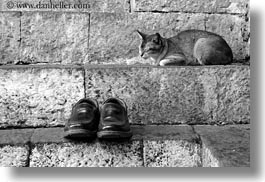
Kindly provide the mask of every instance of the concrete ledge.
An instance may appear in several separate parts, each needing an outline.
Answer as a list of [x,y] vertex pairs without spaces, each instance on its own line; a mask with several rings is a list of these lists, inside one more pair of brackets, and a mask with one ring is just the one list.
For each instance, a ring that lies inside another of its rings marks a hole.
[[250,167],[250,126],[246,125],[242,126],[238,125],[239,126],[194,126],[196,133],[201,136],[202,144],[202,152],[203,166],[206,167]]
[[0,146],[3,145],[17,145],[26,144],[30,142],[33,134],[35,130],[33,129],[7,129],[3,130],[0,130]]

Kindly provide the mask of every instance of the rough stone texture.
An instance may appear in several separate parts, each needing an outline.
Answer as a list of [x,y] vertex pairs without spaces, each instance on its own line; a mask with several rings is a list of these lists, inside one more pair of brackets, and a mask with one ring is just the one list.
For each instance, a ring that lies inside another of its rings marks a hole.
[[[219,122],[230,123],[236,123],[245,124],[249,123],[250,119],[250,69],[226,69],[221,73],[217,73],[218,77],[219,96],[219,100],[218,104],[217,115]],[[240,75],[246,75],[244,76],[238,76]]]
[[222,15],[210,14],[212,15],[207,15],[206,19],[205,27],[206,25],[206,30],[209,31],[216,33],[222,36],[227,42],[231,48],[233,52],[234,58],[235,59],[241,62],[245,62],[249,60],[250,34],[250,24],[248,18],[245,16],[232,15],[228,15],[220,14]]
[[2,7],[0,2],[0,9],[1,11],[1,6],[3,11],[44,11],[65,12],[120,12],[129,11],[130,7],[129,0],[110,0],[112,1],[106,0],[63,0],[65,1],[57,0],[43,0],[39,2],[40,1],[30,0],[20,0],[16,1],[2,0]]
[[140,142],[134,141],[135,142],[121,143],[103,143],[105,142],[97,143],[75,143],[53,144],[40,144],[33,148],[32,154],[30,158],[30,166],[33,167],[141,167],[143,164],[143,160],[141,155]]
[[223,1],[215,0],[216,1],[210,0],[190,0],[186,1],[180,0],[159,0],[155,1],[149,0],[133,0],[132,7],[133,5],[132,10],[135,11],[156,11],[171,12],[178,11],[182,12],[205,13],[220,13],[245,14],[249,9],[249,1],[247,0],[221,0]]
[[250,167],[250,127],[248,124],[246,127],[234,126],[195,126],[195,130],[201,137],[203,145],[202,154],[203,162],[203,166],[206,167]]
[[22,167],[26,166],[27,162],[28,154],[28,147],[24,146],[12,146],[6,145],[8,146],[4,146],[0,147],[0,166],[3,167]]
[[1,110],[0,115],[0,127],[17,126],[15,127],[26,126],[49,126],[62,125],[69,118],[72,105],[76,103],[80,99],[84,97],[84,91],[83,84],[84,82],[83,71],[78,69],[56,69],[20,68],[18,69],[0,69],[0,106]]
[[0,65],[3,64],[12,63],[17,62],[15,61],[19,59],[19,51],[20,31],[20,13],[6,13],[0,12]]
[[135,62],[141,62],[135,57],[138,57],[138,47],[140,43],[140,39],[135,30],[138,29],[144,32],[149,33],[153,33],[158,32],[162,35],[166,37],[170,37],[176,34],[178,31],[193,28],[204,29],[204,23],[205,15],[201,14],[184,14],[178,13],[172,14],[150,13],[124,14],[126,13],[91,13],[91,21],[89,45],[89,50],[88,57],[86,62],[90,63],[103,64],[117,63],[126,64],[131,64]]
[[179,67],[131,67],[122,66],[113,68],[105,66],[106,67],[92,68],[86,68],[86,96],[97,99],[101,103],[109,97],[118,97],[124,100],[128,104],[129,117],[130,123],[143,123],[148,124],[152,123],[161,124],[171,123],[206,124],[221,124],[250,123],[250,88],[249,84],[250,78],[250,70],[249,66],[239,66]]
[[200,148],[198,144],[186,142],[187,141],[178,140],[180,141],[163,140],[165,141],[144,141],[144,156],[145,166],[148,167],[197,167],[201,166],[200,153]]
[[89,21],[89,15],[84,13],[79,14],[59,13],[42,12],[40,13],[23,13],[22,18],[22,27],[21,34],[22,38],[21,49],[21,61],[25,63],[44,63],[81,64],[85,59],[87,52],[88,45]]

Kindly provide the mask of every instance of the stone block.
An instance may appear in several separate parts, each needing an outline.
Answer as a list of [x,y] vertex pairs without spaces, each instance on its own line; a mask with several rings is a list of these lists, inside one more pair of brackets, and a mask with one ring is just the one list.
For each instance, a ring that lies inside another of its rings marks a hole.
[[82,14],[68,13],[59,13],[41,12],[37,13],[27,12],[22,13],[21,32],[22,39],[21,46],[21,61],[25,63],[45,63],[68,64],[82,64],[85,59],[87,53],[89,32],[89,14],[81,13]]
[[249,83],[250,79],[250,70],[248,66],[236,66],[180,67],[159,67],[139,66],[129,67],[125,66],[115,67],[108,66],[96,68],[86,67],[86,96],[97,99],[102,104],[108,97],[117,97],[122,99],[128,104],[129,119],[131,123],[151,124],[184,124],[221,124],[244,123],[249,123],[250,99]]
[[159,0],[155,1],[149,0],[133,0],[132,3],[132,10],[135,11],[144,11],[142,12],[151,11],[173,12],[180,12],[201,13],[222,13],[241,14],[245,14],[249,9],[249,1],[247,0],[224,0],[220,1],[204,0],[189,0],[185,1],[181,0]]
[[1,110],[0,115],[0,128],[14,126],[18,127],[29,126],[39,127],[40,126],[51,126],[64,125],[65,121],[69,118],[72,107],[78,100],[84,97],[84,89],[83,85],[84,81],[83,70],[75,69],[55,69],[29,68],[22,68],[15,69],[0,69],[0,106]]
[[216,33],[222,36],[227,42],[231,48],[233,52],[234,57],[237,61],[242,62],[248,61],[250,56],[249,52],[250,44],[250,24],[248,19],[244,16],[232,15],[228,15],[222,14],[218,15],[214,14],[209,14],[211,15],[207,15],[205,24],[206,26],[206,30],[209,31]]
[[8,145],[6,146],[1,146],[0,149],[0,166],[3,167],[25,167],[27,164],[28,155],[29,151],[27,146],[12,146]]
[[234,126],[195,126],[195,131],[201,136],[202,142],[202,150],[203,166],[206,167],[250,167],[250,127],[248,124],[244,129],[240,126],[232,125]]
[[138,140],[133,142],[119,143],[110,142],[81,143],[75,143],[53,144],[39,144],[34,147],[30,159],[30,166],[33,167],[139,167],[143,166],[143,160],[141,154],[140,143]]
[[14,12],[12,13],[0,12],[0,65],[5,64],[11,64],[17,62],[19,58],[19,54],[20,34],[20,19],[21,15],[19,12],[15,13]]
[[130,7],[129,0],[110,0],[112,1],[104,0],[66,0],[63,1],[59,0],[44,0],[40,1],[30,0],[20,0],[16,1],[2,0],[2,6],[0,3],[0,9],[1,11],[1,6],[3,11],[41,11],[64,12],[122,12],[129,11]]
[[124,13],[92,13],[91,16],[89,46],[89,50],[88,57],[86,61],[87,63],[98,64],[111,64],[115,63],[122,64],[133,64],[130,62],[140,62],[136,59],[139,53],[138,48],[140,43],[140,39],[135,30],[138,29],[149,34],[157,32],[166,37],[170,37],[176,35],[180,30],[184,30],[193,28],[200,29],[204,29],[204,23],[205,15],[201,14],[187,14],[175,13],[171,14],[151,13],[134,13],[130,14]]
[[162,141],[144,141],[144,156],[145,166],[148,167],[197,167],[201,166],[200,152],[200,148],[199,144],[194,143],[190,143],[182,140],[177,141],[175,140],[164,140]]
[[218,107],[216,111],[217,117],[220,123],[227,123],[248,124],[250,121],[250,69],[244,69],[226,69],[221,72],[217,73],[218,81],[218,86],[219,90],[218,95],[219,99]]

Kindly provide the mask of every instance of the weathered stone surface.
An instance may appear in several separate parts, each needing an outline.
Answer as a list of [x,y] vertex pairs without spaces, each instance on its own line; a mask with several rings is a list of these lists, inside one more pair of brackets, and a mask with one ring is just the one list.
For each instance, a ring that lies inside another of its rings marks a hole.
[[128,104],[129,117],[130,123],[143,123],[147,124],[154,123],[165,123],[212,124],[250,123],[249,114],[250,109],[249,92],[250,70],[248,66],[186,67],[136,67],[129,67],[125,66],[115,67],[106,67],[92,68],[87,67],[86,72],[86,96],[97,99],[101,103],[109,97],[118,97],[124,100]]
[[28,147],[22,146],[11,146],[7,145],[7,146],[0,147],[0,166],[3,167],[22,167],[26,166],[27,162],[28,154]]
[[[217,73],[218,80],[219,94],[219,99],[218,108],[216,111],[219,122],[230,123],[242,123],[247,124],[250,120],[250,69],[226,69],[221,73]],[[239,75],[246,75],[244,76],[237,76]]]
[[248,125],[244,128],[235,125],[233,126],[195,126],[195,130],[201,137],[203,145],[202,153],[203,163],[203,167],[250,167],[250,126]]
[[19,51],[20,31],[20,13],[8,13],[0,12],[0,65],[3,64],[12,63],[16,62],[19,58]]
[[32,13],[28,12],[27,13],[23,13],[21,23],[22,28],[21,33],[22,38],[21,47],[21,61],[25,63],[44,63],[81,64],[85,59],[87,52],[88,45],[89,19],[89,15],[87,14],[52,13],[46,12],[36,13]]
[[84,91],[83,84],[84,82],[83,71],[78,69],[47,69],[35,68],[4,69],[0,69],[0,106],[1,110],[0,115],[0,127],[17,126],[49,126],[62,125],[69,118],[72,105],[76,103],[80,99],[84,97]]
[[135,30],[138,29],[144,32],[149,33],[153,33],[158,32],[162,35],[166,37],[170,37],[174,35],[181,30],[193,28],[200,29],[204,29],[204,23],[205,15],[201,14],[186,14],[176,13],[172,14],[150,13],[124,14],[126,13],[91,13],[91,22],[89,44],[89,50],[88,57],[86,62],[91,63],[101,64],[103,63],[108,64],[113,63],[130,64],[138,61],[134,58],[138,56],[138,48],[140,43],[140,39]]
[[30,160],[30,166],[33,167],[142,167],[143,163],[140,146],[140,142],[134,141],[135,142],[121,143],[103,143],[105,142],[97,143],[75,143],[53,144],[40,144],[33,148],[32,154]]
[[104,0],[66,0],[63,1],[59,0],[44,0],[40,1],[30,0],[16,1],[2,0],[2,6],[0,5],[0,11],[2,7],[2,10],[7,11],[43,11],[64,12],[120,12],[129,11],[130,7],[129,0],[110,0],[112,1]]
[[0,130],[0,145],[14,145],[25,144],[31,141],[31,137],[33,134],[34,130],[32,129],[7,129],[3,130]]
[[200,149],[199,144],[191,143],[181,140],[177,141],[173,140],[166,140],[162,141],[144,141],[144,156],[145,166],[148,167],[197,167],[201,166],[200,151]]
[[159,0],[155,1],[149,0],[133,0],[132,6],[132,10],[135,11],[154,11],[173,12],[171,11],[183,12],[204,13],[222,13],[245,14],[249,9],[249,1],[247,0],[224,0],[220,1],[204,0],[190,0],[186,1],[180,0]]
[[220,14],[222,15],[210,14],[212,15],[207,15],[206,19],[205,27],[206,25],[206,30],[209,31],[216,33],[222,36],[227,42],[231,48],[233,52],[234,58],[235,59],[241,62],[246,62],[244,61],[249,60],[250,34],[250,24],[248,20],[245,16],[232,15],[228,15]]

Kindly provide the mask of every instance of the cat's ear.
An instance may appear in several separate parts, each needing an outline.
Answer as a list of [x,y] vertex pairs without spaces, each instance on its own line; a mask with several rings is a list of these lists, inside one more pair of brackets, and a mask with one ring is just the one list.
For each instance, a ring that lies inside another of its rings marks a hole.
[[141,38],[144,39],[145,39],[147,35],[143,33],[138,30],[136,30],[136,31]]
[[158,33],[156,33],[156,36],[159,38],[162,36]]

